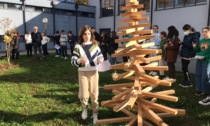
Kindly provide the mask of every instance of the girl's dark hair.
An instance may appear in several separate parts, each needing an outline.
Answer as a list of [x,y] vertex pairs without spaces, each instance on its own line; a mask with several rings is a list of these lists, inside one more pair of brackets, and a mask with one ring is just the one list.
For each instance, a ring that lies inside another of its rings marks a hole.
[[59,31],[54,32],[57,34],[59,34]]
[[183,30],[191,30],[192,29],[191,25],[187,24],[186,24],[183,26]]
[[72,31],[69,31],[68,34],[73,34]]
[[164,31],[163,31],[159,33],[165,37],[167,36],[167,33]]
[[154,25],[153,28],[156,27],[157,27],[158,30],[159,28],[159,26],[158,25]]
[[46,36],[46,33],[45,32],[41,32],[45,35],[43,36]]
[[108,37],[106,32],[102,32],[102,38],[104,39]]
[[189,24],[185,24],[183,27],[183,30],[187,31],[185,30],[191,30],[193,32],[197,31],[194,29],[196,28],[194,28],[190,25]]
[[169,26],[168,29],[168,33],[167,38],[173,38],[173,36],[178,37],[179,35],[179,33],[177,29],[173,26]]
[[112,36],[110,37],[115,38],[117,37],[117,36],[115,31],[111,31]]
[[205,27],[201,30],[208,29],[206,30],[210,31],[210,26],[207,26]]
[[83,45],[84,41],[83,39],[83,35],[85,31],[89,30],[91,34],[91,39],[90,40],[93,44],[97,44],[97,40],[96,42],[95,37],[91,30],[91,29],[88,25],[84,25],[80,30],[78,38],[78,43],[81,45]]

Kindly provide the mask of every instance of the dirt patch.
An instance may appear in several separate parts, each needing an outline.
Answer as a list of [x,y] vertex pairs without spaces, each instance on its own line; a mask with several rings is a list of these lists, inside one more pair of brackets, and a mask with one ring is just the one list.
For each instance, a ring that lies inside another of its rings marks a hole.
[[12,68],[19,66],[20,65],[14,64],[10,64],[10,65],[7,63],[3,64],[0,64],[0,72],[5,71]]

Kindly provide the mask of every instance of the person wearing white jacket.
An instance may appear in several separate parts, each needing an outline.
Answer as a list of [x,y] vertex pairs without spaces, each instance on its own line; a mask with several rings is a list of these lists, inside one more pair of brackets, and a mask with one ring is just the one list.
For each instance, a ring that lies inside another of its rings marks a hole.
[[41,42],[43,51],[43,56],[45,56],[49,55],[47,48],[47,44],[50,40],[46,35],[46,33],[44,32],[42,32],[42,38],[43,38]]
[[27,56],[32,56],[32,39],[30,31],[29,33],[28,31],[25,35],[26,48],[27,52]]

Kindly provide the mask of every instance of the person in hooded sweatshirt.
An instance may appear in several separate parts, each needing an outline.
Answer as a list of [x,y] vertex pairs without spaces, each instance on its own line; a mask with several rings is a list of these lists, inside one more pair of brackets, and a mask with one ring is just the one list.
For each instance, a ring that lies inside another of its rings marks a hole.
[[182,70],[183,72],[184,78],[181,84],[179,84],[180,86],[185,88],[194,86],[192,85],[188,70],[188,67],[190,63],[190,59],[194,57],[195,57],[196,53],[193,49],[192,43],[196,43],[198,44],[200,36],[200,33],[195,31],[193,27],[192,28],[189,24],[185,24],[183,27],[183,30],[185,35],[183,41],[181,43],[181,50],[180,54],[182,66]]

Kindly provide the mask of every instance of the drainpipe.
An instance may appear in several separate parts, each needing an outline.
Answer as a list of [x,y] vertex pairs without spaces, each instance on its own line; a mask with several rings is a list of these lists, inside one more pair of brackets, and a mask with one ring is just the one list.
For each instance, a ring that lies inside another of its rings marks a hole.
[[114,14],[113,12],[114,16],[113,14],[114,18],[114,25],[113,28],[114,26],[113,30],[115,31],[116,21],[116,0],[114,0]]
[[151,13],[150,17],[151,29],[153,25],[153,0],[151,0],[151,11],[150,15]]
[[22,10],[23,14],[23,19],[24,29],[24,33],[25,35],[27,31],[26,30],[26,23],[25,16],[26,18],[25,13],[25,0],[22,0],[22,6],[23,4],[22,8],[23,6]]
[[207,26],[209,26],[210,24],[210,1],[208,1],[209,3],[209,8],[208,15]]

